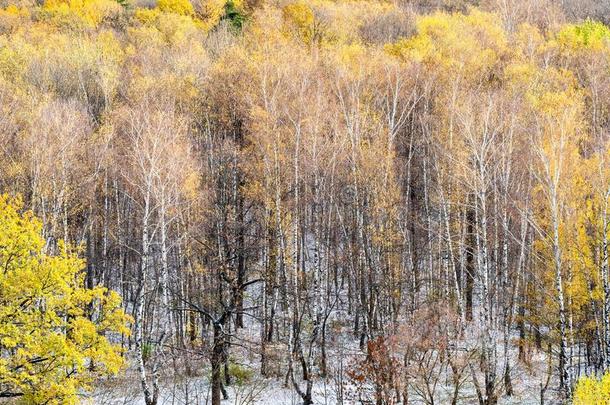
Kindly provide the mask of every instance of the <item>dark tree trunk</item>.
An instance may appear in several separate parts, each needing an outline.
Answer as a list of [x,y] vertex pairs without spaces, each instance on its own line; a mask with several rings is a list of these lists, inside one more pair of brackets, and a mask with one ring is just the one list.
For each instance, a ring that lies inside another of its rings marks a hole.
[[211,379],[211,401],[212,405],[221,405],[222,376],[221,370],[224,356],[224,340],[222,336],[223,332],[219,323],[215,322],[213,324],[213,343],[211,359],[212,376]]
[[466,214],[467,228],[467,244],[465,253],[466,257],[466,286],[465,291],[466,309],[465,307],[466,319],[470,322],[473,318],[473,300],[474,278],[475,274],[474,251],[475,248],[474,231],[475,213],[473,209],[469,209]]
[[[237,284],[240,285],[245,281],[246,273],[245,242],[245,238],[244,234],[245,230],[244,217],[244,204],[243,197],[241,194],[241,182],[240,182],[237,193],[238,193],[237,200],[237,225],[238,229],[237,242]],[[243,328],[244,326],[243,318],[244,298],[243,290],[241,289],[237,291],[235,324],[236,328]]]

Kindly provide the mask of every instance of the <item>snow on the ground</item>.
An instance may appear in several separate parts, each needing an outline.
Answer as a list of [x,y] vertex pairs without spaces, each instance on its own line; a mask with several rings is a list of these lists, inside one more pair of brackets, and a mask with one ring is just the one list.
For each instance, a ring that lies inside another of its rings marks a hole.
[[[255,356],[239,356],[251,362],[245,367],[251,367],[254,377],[246,384],[227,387],[229,398],[221,403],[228,405],[293,405],[302,404],[302,400],[293,388],[284,386],[283,377],[263,378],[258,376],[258,365],[255,361]],[[160,394],[159,405],[206,405],[211,403],[207,370],[202,370],[199,377],[186,378],[171,374],[171,365],[167,365]],[[540,383],[546,381],[547,359],[542,353],[532,356],[531,368],[520,365],[516,366],[511,373],[515,396],[500,398],[499,405],[531,405],[540,404]],[[97,405],[145,405],[139,381],[135,372],[131,370],[126,376],[103,383],[86,402]],[[319,405],[328,405],[337,404],[338,382],[330,377],[325,380],[317,379],[313,387],[314,404]],[[436,393],[436,404],[450,404],[450,398],[453,388],[450,384],[448,376],[444,376],[439,383]],[[338,362],[348,363],[358,351],[357,342],[353,342],[353,347],[330,354],[331,367],[335,367]],[[475,392],[471,384],[467,384],[461,390],[460,404],[468,405],[477,403]],[[552,380],[545,396],[545,404],[557,404],[553,399],[555,395],[556,382]],[[416,404],[426,404],[412,392],[409,403]],[[342,404],[361,404],[353,394],[351,399],[344,398]],[[356,393],[354,387],[343,381],[344,393]],[[203,369],[205,363],[200,363]]]

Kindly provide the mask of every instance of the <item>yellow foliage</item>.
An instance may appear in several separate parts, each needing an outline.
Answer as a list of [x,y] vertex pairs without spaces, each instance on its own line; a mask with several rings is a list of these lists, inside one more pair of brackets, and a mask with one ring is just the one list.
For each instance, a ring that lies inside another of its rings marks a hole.
[[31,86],[67,98],[71,97],[92,100],[112,100],[119,83],[120,67],[125,59],[122,45],[111,30],[99,30],[97,34],[86,37],[76,36],[36,25],[25,32],[19,32],[5,42],[0,36],[0,76],[13,83],[22,83],[23,87]]
[[30,18],[30,11],[26,8],[20,8],[14,5],[9,5],[7,8],[3,9],[0,8],[0,33],[16,30],[18,28],[27,20]]
[[610,403],[610,373],[606,373],[601,378],[597,378],[594,376],[584,376],[580,378],[576,384],[573,396],[573,405],[605,405]]
[[217,25],[224,14],[225,8],[226,0],[203,0],[201,3],[201,10],[199,11],[201,18],[204,23],[205,30],[209,30]]
[[121,299],[116,293],[99,286],[92,289],[84,288],[83,261],[68,246],[60,246],[61,254],[53,256],[43,253],[45,242],[41,235],[41,223],[28,212],[20,215],[21,201],[2,195],[0,199],[0,266],[4,269],[0,274],[0,379],[5,391],[21,395],[26,403],[77,404],[79,390],[86,388],[94,377],[117,373],[123,364],[120,347],[106,337],[119,333],[128,334],[128,318],[121,308]]
[[306,1],[299,0],[289,3],[282,8],[283,23],[283,33],[295,37],[307,45],[315,44],[332,46],[337,43],[344,44],[349,44],[361,42],[359,38],[359,30],[367,19],[386,14],[396,9],[394,5],[388,2],[366,1],[342,1],[316,0]]
[[182,185],[182,191],[186,197],[192,199],[196,198],[199,192],[201,185],[201,179],[199,174],[194,171],[190,171],[185,177],[184,181]]
[[283,15],[287,25],[287,30],[293,31],[295,35],[301,39],[304,42],[308,44],[313,40],[315,27],[314,28],[315,19],[313,11],[309,5],[302,1],[298,1],[287,5],[283,9]]
[[[186,17],[190,19],[191,25],[195,25],[197,29],[208,31],[216,26],[224,14],[226,1],[224,0],[206,0],[199,3],[197,10],[189,0],[159,0],[155,9],[137,9],[135,15],[138,20],[145,24],[152,25],[157,25],[161,24],[165,21],[170,26],[177,25],[170,29],[178,29],[186,24]],[[182,16],[183,20],[167,16],[163,17],[163,13],[178,16]]]
[[154,25],[159,16],[160,16],[161,12],[158,8],[151,9],[143,8],[139,8],[135,10],[134,16],[137,20],[146,25]]
[[164,12],[175,13],[181,15],[193,15],[194,11],[193,7],[189,0],[158,0],[157,6],[159,10]]
[[[140,41],[145,41],[145,45],[153,45],[160,48],[166,42],[173,45],[177,45],[189,43],[195,47],[198,45],[192,43],[194,38],[209,29],[205,22],[196,18],[191,15],[185,15],[177,13],[166,13],[162,12],[158,9],[138,9],[135,13],[135,18],[142,23],[145,27],[130,28],[129,32],[133,37],[138,36]],[[154,27],[154,30],[149,29]]]
[[[206,0],[199,3],[197,10],[189,0],[159,0],[156,9],[137,9],[135,13],[136,19],[147,25],[155,25],[159,26],[165,22],[166,27],[165,30],[171,29],[180,30],[180,27],[190,24],[204,31],[208,31],[217,25],[224,14],[226,0]],[[174,15],[173,19],[170,15]]]
[[563,49],[567,51],[592,50],[610,50],[610,29],[602,23],[588,20],[580,24],[570,24],[565,26],[558,32],[556,40]]
[[476,76],[485,77],[486,72],[496,64],[507,49],[507,39],[498,15],[482,12],[474,9],[468,14],[454,14],[438,13],[417,18],[417,33],[414,37],[400,40],[393,44],[386,45],[386,51],[391,54],[405,59],[418,61],[440,69],[448,75],[463,74],[469,77]]
[[75,29],[94,28],[98,26],[105,20],[119,15],[123,10],[122,6],[113,0],[46,0],[42,9],[50,18],[53,23]]

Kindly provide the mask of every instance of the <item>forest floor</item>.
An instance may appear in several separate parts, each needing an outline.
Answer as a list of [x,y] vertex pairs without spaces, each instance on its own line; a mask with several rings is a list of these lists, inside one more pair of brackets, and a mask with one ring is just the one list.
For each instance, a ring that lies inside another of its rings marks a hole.
[[[293,388],[284,384],[285,376],[277,373],[275,377],[267,378],[260,377],[260,351],[250,343],[259,331],[255,327],[243,329],[239,334],[238,344],[233,347],[231,353],[232,361],[246,377],[241,382],[237,381],[227,388],[228,398],[222,404],[247,405],[294,405],[301,404],[302,400]],[[160,386],[159,405],[204,405],[210,403],[209,366],[204,356],[191,353],[185,356],[174,356],[162,365]],[[515,365],[511,373],[514,396],[500,398],[499,405],[533,405],[540,404],[540,387],[546,380],[547,363],[545,354],[534,352],[528,367],[514,360],[510,363]],[[136,370],[130,368],[122,376],[99,382],[94,392],[86,402],[98,405],[144,405],[140,383]],[[329,375],[346,375],[345,371],[357,361],[362,355],[358,348],[358,343],[351,333],[340,333],[329,337],[329,348],[328,353]],[[326,379],[317,379],[313,385],[313,400],[316,405],[330,405],[340,403],[337,399],[342,395],[344,404],[368,403],[359,401],[356,387],[346,378],[330,377]],[[435,404],[449,404],[453,388],[449,374],[445,372],[441,372],[435,393]],[[460,404],[468,405],[478,403],[474,388],[469,378],[460,389]],[[555,382],[551,381],[545,396],[545,404],[554,404],[555,390]],[[275,347],[272,354],[276,362],[281,363],[286,347]],[[426,404],[414,389],[410,394],[409,402],[413,404]],[[187,360],[189,369],[198,370],[187,377],[186,367]],[[511,353],[511,357],[516,357],[516,353]]]
[[[223,401],[223,404],[246,405],[298,405],[303,402],[295,391],[276,379],[257,379],[256,381],[240,386],[235,385],[227,388],[229,399]],[[159,401],[160,405],[173,404],[205,405],[210,403],[209,384],[207,378],[187,378],[178,383],[170,383],[163,385]],[[92,404],[107,405],[145,405],[137,378],[130,381],[124,381],[120,384],[101,388],[90,398]],[[500,398],[499,405],[535,405],[540,404],[539,383],[535,378],[515,380],[515,395],[511,398],[506,397]],[[333,382],[323,381],[317,381],[313,387],[314,404],[319,405],[328,405],[337,404],[336,387]],[[438,389],[437,404],[449,404],[449,396],[453,387],[441,385]],[[471,387],[464,387],[459,404],[476,404],[476,396]],[[410,404],[426,404],[417,395],[413,395]],[[354,399],[344,399],[343,404],[358,404],[363,402]],[[550,393],[545,403],[550,404],[554,403]]]

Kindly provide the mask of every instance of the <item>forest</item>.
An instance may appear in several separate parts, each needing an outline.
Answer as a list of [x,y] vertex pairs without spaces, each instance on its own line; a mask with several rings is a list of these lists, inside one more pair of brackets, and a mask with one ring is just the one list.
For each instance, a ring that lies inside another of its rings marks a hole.
[[610,404],[610,2],[585,0],[0,0],[0,404],[214,404],[376,404],[479,404]]

